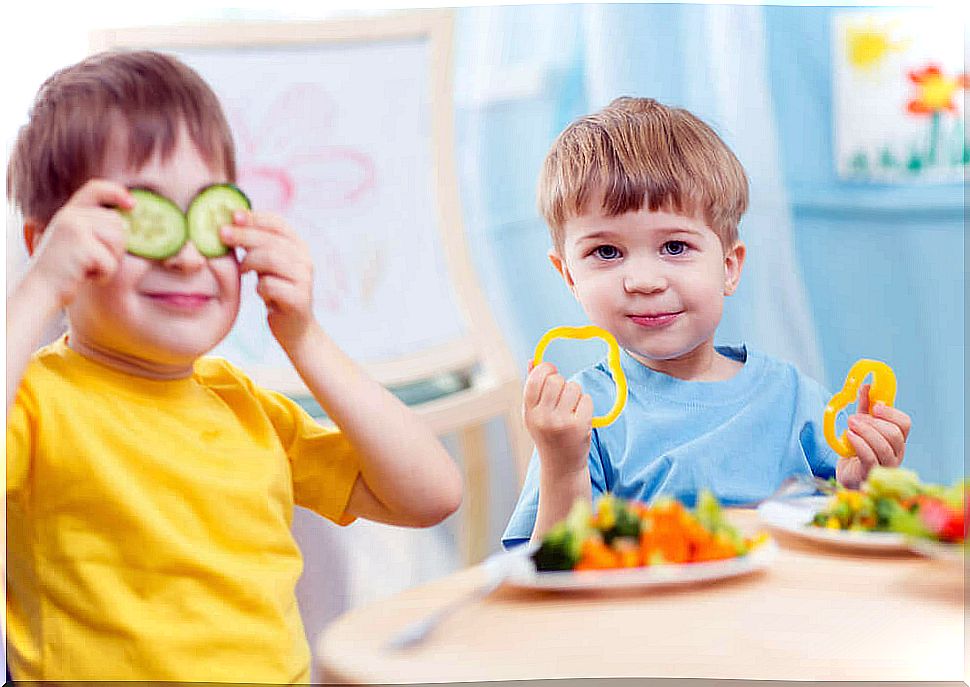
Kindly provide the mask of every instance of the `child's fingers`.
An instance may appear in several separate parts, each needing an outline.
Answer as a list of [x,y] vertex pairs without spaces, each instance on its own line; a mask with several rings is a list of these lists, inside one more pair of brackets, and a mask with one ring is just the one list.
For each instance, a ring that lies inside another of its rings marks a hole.
[[136,203],[135,199],[126,187],[116,182],[103,179],[91,179],[78,189],[68,202],[72,204],[91,206],[110,207],[118,207],[128,209],[132,208]]
[[896,455],[888,440],[882,435],[868,418],[864,416],[853,415],[849,419],[848,424],[851,431],[862,438],[865,443],[871,450],[875,456],[878,463],[883,464],[891,463]]
[[857,413],[869,413],[869,392],[871,384],[867,384],[860,385],[857,403]]
[[251,250],[267,244],[272,241],[278,240],[273,234],[261,228],[256,228],[248,226],[225,226],[221,228],[219,234],[221,239],[227,246],[234,247],[240,247],[247,250]]
[[575,382],[567,382],[564,387],[559,399],[558,407],[571,413],[575,413],[583,392],[579,384]]
[[905,450],[905,436],[902,430],[898,425],[871,415],[860,415],[856,416],[859,422],[872,426],[877,433],[890,445],[893,454],[897,456],[902,456]]
[[581,421],[584,425],[591,425],[594,409],[593,401],[590,395],[586,394],[582,394],[581,396],[575,412],[577,419]]
[[896,408],[889,406],[882,402],[877,402],[872,410],[871,415],[875,417],[889,422],[897,426],[900,430],[903,436],[904,440],[908,438],[912,422],[910,416],[904,412]]
[[862,437],[851,430],[846,433],[846,438],[854,450],[857,458],[862,466],[863,475],[867,474],[871,468],[878,464],[877,458],[873,450],[865,441]]
[[289,227],[285,219],[279,215],[269,212],[238,210],[233,213],[234,224],[238,226],[249,226],[263,230],[271,233],[280,234],[297,235]]
[[117,270],[121,256],[105,243],[95,242],[90,245],[85,262],[85,277],[96,283],[108,282]]
[[542,362],[531,370],[527,378],[523,393],[523,399],[524,405],[528,408],[535,407],[538,403],[546,377],[556,371],[555,366],[547,362]]
[[116,211],[99,208],[90,211],[92,215],[92,224],[96,227],[95,232],[98,239],[116,253],[121,254],[126,250],[128,235],[124,219]]
[[270,275],[259,278],[256,289],[257,293],[267,305],[276,305],[278,306],[291,304],[294,295],[292,283],[282,278]]
[[296,282],[307,282],[312,281],[313,268],[312,263],[304,256],[296,255],[282,247],[275,245],[271,248],[267,245],[260,246],[249,249],[240,263],[240,273],[254,271],[260,274],[273,274],[284,277]]
[[558,405],[560,397],[565,386],[565,378],[557,372],[547,376],[541,390],[537,406],[551,411]]

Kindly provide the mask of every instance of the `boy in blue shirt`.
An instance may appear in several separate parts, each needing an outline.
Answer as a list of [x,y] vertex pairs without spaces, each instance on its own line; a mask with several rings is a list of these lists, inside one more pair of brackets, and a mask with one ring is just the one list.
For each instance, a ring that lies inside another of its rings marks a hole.
[[548,361],[531,369],[524,391],[524,420],[536,446],[519,499],[502,540],[507,548],[538,538],[566,515],[577,497],[592,500],[608,491],[622,498],[649,501],[663,493],[692,505],[700,489],[707,488],[725,505],[749,503],[769,496],[788,475],[799,473],[835,478],[848,487],[858,486],[874,465],[898,466],[902,460],[911,423],[908,414],[880,403],[869,409],[867,384],[860,388],[857,412],[848,419],[847,438],[856,455],[842,459],[825,443],[820,419],[830,394],[793,366],[744,347],[714,347],[714,335],[722,314],[723,298],[736,292],[746,252],[737,227],[748,202],[748,182],[740,162],[711,128],[686,110],[667,107],[651,99],[619,98],[601,111],[577,120],[562,132],[547,155],[539,184],[539,207],[551,229],[553,247],[548,256],[592,322],[613,334],[621,347],[621,364],[629,383],[628,402],[617,420],[606,427],[592,429],[593,408],[611,408],[616,388],[604,360],[567,382]]

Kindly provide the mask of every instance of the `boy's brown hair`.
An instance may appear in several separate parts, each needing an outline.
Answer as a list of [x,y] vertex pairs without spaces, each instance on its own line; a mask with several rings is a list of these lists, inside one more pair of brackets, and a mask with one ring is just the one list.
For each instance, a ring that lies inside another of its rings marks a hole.
[[620,97],[600,111],[574,121],[557,138],[546,157],[538,184],[538,206],[551,230],[555,249],[561,255],[563,250],[565,222],[588,211],[590,202],[602,195],[602,208],[609,217],[647,207],[650,211],[665,210],[702,217],[719,238],[723,247],[728,250],[738,242],[738,225],[748,203],[748,181],[742,166],[734,154],[709,126],[686,110],[666,106],[652,99]]
[[7,169],[7,195],[26,218],[45,227],[60,207],[88,180],[102,173],[110,143],[121,132],[128,155],[128,163],[134,170],[143,166],[157,149],[165,159],[174,151],[182,122],[206,162],[217,169],[224,169],[230,181],[236,180],[235,153],[230,129],[216,95],[197,73],[171,56],[152,51],[110,51],[93,55],[50,76],[39,90],[26,123],[19,132]]

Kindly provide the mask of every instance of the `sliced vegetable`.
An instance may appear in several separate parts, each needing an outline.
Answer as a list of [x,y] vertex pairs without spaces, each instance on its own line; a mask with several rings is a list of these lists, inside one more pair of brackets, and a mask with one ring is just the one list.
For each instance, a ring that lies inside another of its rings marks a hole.
[[131,254],[151,259],[165,259],[178,253],[185,242],[188,234],[186,219],[179,207],[166,198],[149,190],[136,188],[129,191],[135,200],[135,205],[130,209],[118,211],[125,220],[127,232],[126,250]]
[[226,254],[228,250],[219,235],[220,227],[232,224],[233,213],[238,210],[248,210],[252,208],[249,199],[239,188],[232,184],[215,184],[205,188],[192,200],[187,211],[188,235],[203,256],[216,257]]

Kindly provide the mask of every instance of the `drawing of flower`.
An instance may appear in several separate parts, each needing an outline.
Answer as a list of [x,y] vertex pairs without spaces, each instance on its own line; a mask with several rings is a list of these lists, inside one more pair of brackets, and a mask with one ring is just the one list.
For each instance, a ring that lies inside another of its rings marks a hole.
[[[314,293],[318,304],[328,311],[339,311],[346,297],[362,290],[367,294],[371,288],[354,289],[350,284],[358,279],[357,270],[347,268],[338,250],[328,239],[326,230],[328,214],[361,202],[376,185],[376,165],[367,152],[334,142],[339,113],[336,101],[324,88],[315,84],[293,84],[277,95],[259,117],[251,112],[252,103],[237,102],[227,110],[237,145],[237,183],[253,200],[255,207],[286,217],[301,234],[312,239],[314,250],[324,263],[317,271]],[[366,265],[380,262],[379,250],[375,247],[362,257]],[[371,246],[366,237],[355,237],[361,246]],[[374,275],[365,270],[364,279],[375,279]]]
[[930,116],[930,127],[925,160],[920,160],[918,156],[912,156],[909,165],[911,169],[918,169],[922,164],[935,165],[939,162],[942,132],[942,112],[954,114],[958,112],[954,97],[957,91],[968,88],[970,81],[965,73],[954,76],[946,76],[937,64],[931,63],[921,69],[908,71],[909,80],[915,85],[916,95],[907,103],[907,111],[914,116]]
[[969,88],[970,80],[966,74],[960,74],[954,77],[949,77],[943,74],[939,66],[934,64],[930,64],[922,69],[910,71],[908,76],[911,82],[915,85],[917,92],[914,98],[908,103],[907,108],[910,113],[918,115],[931,115],[946,110],[954,114],[957,110],[953,95],[959,90]]

